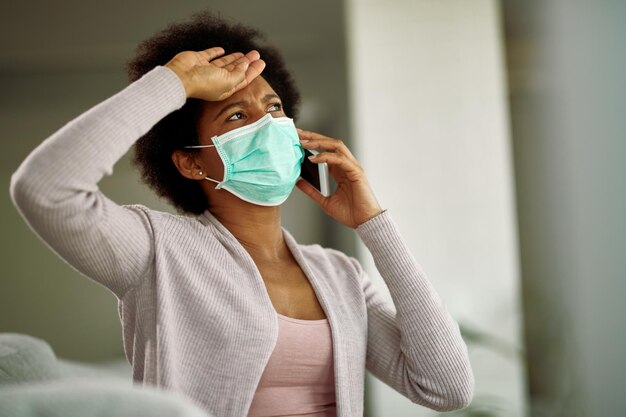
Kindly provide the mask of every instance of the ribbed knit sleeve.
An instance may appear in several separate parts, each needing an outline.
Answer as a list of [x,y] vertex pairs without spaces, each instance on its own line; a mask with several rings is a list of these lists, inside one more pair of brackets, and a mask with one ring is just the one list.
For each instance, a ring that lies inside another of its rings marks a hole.
[[161,119],[184,104],[186,98],[182,84],[176,75],[166,67],[157,67],[112,97],[94,107],[70,122],[46,140],[31,153],[14,174],[11,181],[11,196],[18,209],[31,227],[50,247],[75,268],[109,288],[120,297],[147,272],[154,252],[151,227],[145,214],[139,207],[121,207],[99,192],[97,183],[106,175],[112,174],[114,165],[134,143]]
[[380,379],[416,403],[441,411],[449,411],[467,406],[473,397],[474,380],[465,344],[461,337],[458,325],[450,315],[424,273],[409,251],[389,213],[385,212],[357,228],[357,232],[372,255],[378,270],[388,287],[395,306],[395,311],[374,288],[371,282],[363,272],[363,282],[368,311],[368,335],[367,368]]

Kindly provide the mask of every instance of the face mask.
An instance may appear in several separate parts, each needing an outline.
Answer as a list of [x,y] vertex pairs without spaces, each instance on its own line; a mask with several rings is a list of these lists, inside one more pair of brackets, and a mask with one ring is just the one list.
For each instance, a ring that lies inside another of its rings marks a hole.
[[274,206],[282,204],[291,193],[300,174],[300,167],[304,154],[292,119],[285,117],[275,118],[268,114],[255,122],[230,131],[222,135],[211,137],[213,145],[186,146],[185,148],[198,148],[215,147],[224,165],[224,176],[221,182],[208,177],[204,179],[217,183],[216,189],[225,189],[244,201],[263,206]]

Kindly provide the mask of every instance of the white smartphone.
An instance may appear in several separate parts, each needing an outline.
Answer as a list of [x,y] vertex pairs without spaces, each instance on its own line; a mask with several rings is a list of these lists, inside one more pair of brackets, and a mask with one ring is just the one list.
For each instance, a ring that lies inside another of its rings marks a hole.
[[330,196],[330,188],[328,166],[326,163],[314,163],[307,158],[320,152],[313,150],[304,149],[305,156],[304,157],[301,166],[301,172],[300,177],[317,189],[322,195],[326,197]]

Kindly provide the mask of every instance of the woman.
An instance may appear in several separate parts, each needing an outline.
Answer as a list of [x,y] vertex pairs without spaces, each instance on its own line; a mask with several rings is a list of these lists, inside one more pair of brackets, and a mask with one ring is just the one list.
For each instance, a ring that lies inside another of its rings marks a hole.
[[[126,355],[133,368],[134,380],[184,393],[214,416],[362,416],[365,368],[411,400],[439,411],[465,407],[471,399],[474,381],[458,327],[409,252],[388,212],[380,209],[361,166],[342,142],[316,133],[296,130],[291,120],[296,114],[298,93],[277,52],[259,43],[259,34],[252,29],[227,23],[206,13],[170,27],[144,42],[129,66],[132,85],[73,120],[35,149],[11,178],[12,199],[30,225],[60,256],[86,275],[109,288],[118,298]],[[339,189],[327,198],[301,180],[296,185],[334,219],[356,230],[373,257],[392,294],[394,305],[387,304],[374,288],[357,261],[331,249],[299,245],[280,225],[280,206],[297,181],[303,148],[323,151],[312,162],[327,163]],[[136,161],[146,182],[186,215],[171,215],[137,205],[119,206],[101,193],[96,185],[136,141]]]

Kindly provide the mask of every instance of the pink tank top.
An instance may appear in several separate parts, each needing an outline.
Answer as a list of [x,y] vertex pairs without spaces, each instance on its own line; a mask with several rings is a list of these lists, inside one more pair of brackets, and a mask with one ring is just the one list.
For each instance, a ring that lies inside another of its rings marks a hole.
[[292,416],[305,417],[336,417],[336,410],[332,343],[330,327],[327,319],[317,320],[301,320],[279,315],[279,333],[276,345],[259,383],[249,412],[248,417],[288,417]]

